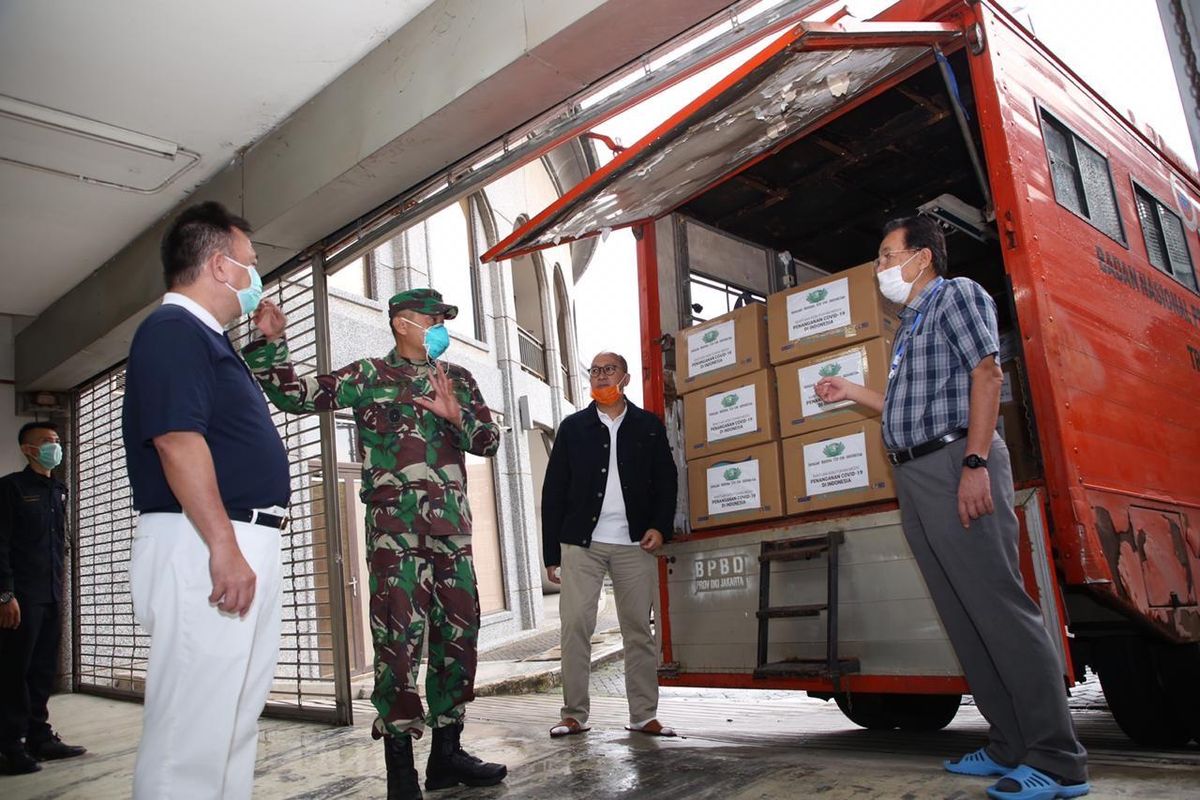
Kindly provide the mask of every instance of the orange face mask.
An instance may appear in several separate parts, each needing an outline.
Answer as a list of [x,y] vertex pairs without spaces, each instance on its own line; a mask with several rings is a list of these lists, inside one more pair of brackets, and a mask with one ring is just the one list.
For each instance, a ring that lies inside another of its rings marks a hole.
[[618,386],[608,385],[610,386],[594,387],[591,388],[591,396],[598,404],[608,406],[614,405],[620,400],[621,392]]

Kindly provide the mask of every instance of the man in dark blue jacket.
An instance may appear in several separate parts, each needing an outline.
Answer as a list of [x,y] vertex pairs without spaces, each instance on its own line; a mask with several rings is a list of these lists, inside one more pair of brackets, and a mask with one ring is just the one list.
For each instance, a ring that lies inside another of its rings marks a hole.
[[630,713],[629,730],[655,735],[673,736],[675,732],[658,722],[657,648],[650,621],[657,585],[657,551],[672,534],[677,490],[677,472],[660,419],[628,402],[623,391],[630,381],[626,359],[614,353],[601,353],[594,358],[589,371],[593,404],[563,420],[554,443],[543,488],[542,509],[544,556],[549,581],[563,585],[560,600],[562,666],[564,701],[561,721],[550,730],[552,737],[586,732],[589,712],[590,640],[596,625],[597,606],[605,575],[611,575],[624,647],[627,696]]
[[63,455],[56,426],[46,421],[24,424],[18,435],[19,446],[28,463],[25,469],[0,478],[0,752],[4,757],[0,770],[12,775],[40,770],[37,762],[83,755],[85,748],[64,744],[48,723],[48,702],[57,672],[61,624],[67,486],[52,475]]

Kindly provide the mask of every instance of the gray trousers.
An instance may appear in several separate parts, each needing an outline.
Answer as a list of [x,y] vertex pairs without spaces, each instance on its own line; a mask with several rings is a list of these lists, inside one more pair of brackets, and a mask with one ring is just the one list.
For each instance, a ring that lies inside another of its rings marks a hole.
[[995,512],[972,521],[968,530],[963,528],[957,513],[957,495],[966,447],[965,437],[936,452],[896,467],[895,476],[904,532],[961,665],[978,708],[990,725],[987,753],[997,762],[1008,765],[1025,764],[1070,780],[1087,780],[1086,752],[1078,740],[1071,720],[1060,662],[1036,604],[1025,591],[1019,570],[1018,531],[1009,453],[1002,439],[995,435],[987,461]]
[[571,717],[585,724],[591,711],[589,694],[591,639],[596,627],[598,603],[606,572],[612,577],[615,603],[624,646],[625,684],[631,725],[645,723],[656,717],[658,701],[657,667],[658,653],[650,619],[658,587],[658,563],[656,558],[635,545],[618,545],[593,542],[590,547],[562,544],[560,612],[563,696],[562,718]]

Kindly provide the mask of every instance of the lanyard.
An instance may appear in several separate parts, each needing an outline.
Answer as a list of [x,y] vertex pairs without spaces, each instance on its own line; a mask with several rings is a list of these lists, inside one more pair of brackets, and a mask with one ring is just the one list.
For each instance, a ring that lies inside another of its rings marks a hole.
[[889,383],[895,376],[906,352],[908,345],[921,322],[925,313],[932,305],[945,284],[945,278],[940,278],[933,291],[916,315],[913,321],[904,334],[893,358],[889,369],[888,378]]

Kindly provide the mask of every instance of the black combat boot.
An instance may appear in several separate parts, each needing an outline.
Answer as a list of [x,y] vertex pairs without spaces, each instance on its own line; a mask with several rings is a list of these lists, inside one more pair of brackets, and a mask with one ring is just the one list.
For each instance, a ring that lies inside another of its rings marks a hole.
[[451,787],[459,783],[469,786],[491,786],[499,783],[507,776],[507,768],[503,765],[484,762],[464,751],[460,743],[463,726],[461,722],[454,725],[434,729],[430,756],[427,765],[425,788],[430,791]]
[[385,761],[387,772],[387,800],[422,800],[418,774],[415,768],[412,741],[411,736],[395,737],[384,737]]

